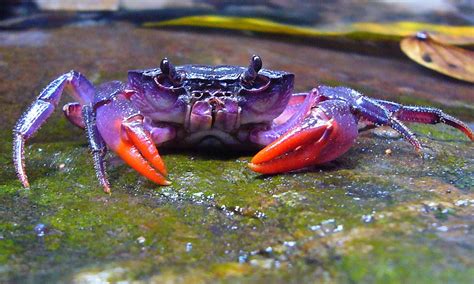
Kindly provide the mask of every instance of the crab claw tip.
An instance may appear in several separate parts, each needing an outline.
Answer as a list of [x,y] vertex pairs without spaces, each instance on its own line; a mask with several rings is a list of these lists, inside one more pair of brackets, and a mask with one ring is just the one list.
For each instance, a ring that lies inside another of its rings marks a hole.
[[276,158],[281,157],[298,148],[313,141],[317,141],[326,132],[331,131],[332,120],[327,123],[314,128],[305,129],[302,127],[297,127],[294,129],[283,135],[278,139],[263,149],[252,158],[251,163],[257,164],[261,164],[267,162]]
[[265,171],[263,171],[261,165],[250,162],[250,163],[247,164],[250,169],[255,172],[262,173],[260,174],[265,174]]
[[322,151],[331,140],[331,136],[337,126],[332,119],[325,123],[309,128],[302,126],[297,127],[283,135],[278,139],[256,154],[248,165],[250,169],[256,172],[264,174],[272,174],[294,170],[306,167],[317,163],[320,158],[320,154]]

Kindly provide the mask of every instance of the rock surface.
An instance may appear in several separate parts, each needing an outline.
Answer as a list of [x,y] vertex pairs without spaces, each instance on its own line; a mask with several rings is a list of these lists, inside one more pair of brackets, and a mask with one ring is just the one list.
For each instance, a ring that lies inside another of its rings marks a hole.
[[[15,176],[11,160],[11,130],[15,121],[45,85],[58,75],[71,69],[80,71],[96,84],[110,80],[126,80],[126,70],[157,66],[163,57],[168,57],[176,64],[196,63],[245,65],[252,54],[259,54],[268,68],[288,70],[296,74],[296,91],[305,91],[318,84],[348,85],[368,95],[403,102],[439,106],[469,122],[474,121],[473,86],[429,72],[406,59],[374,57],[249,36],[238,37],[234,34],[142,29],[126,24],[117,23],[106,26],[67,26],[60,29],[0,32],[0,133],[3,137],[0,146],[0,282],[42,282],[61,281],[83,283],[98,281],[189,282],[311,282],[316,281],[408,283],[424,283],[469,282],[474,274],[474,209],[474,147],[460,132],[445,126],[411,126],[425,146],[425,158],[419,158],[410,146],[386,129],[364,132],[350,152],[326,166],[295,173],[267,177],[254,174],[246,166],[251,154],[231,153],[168,152],[164,154],[173,184],[167,187],[159,187],[145,180],[111,154],[108,158],[112,195],[105,195],[96,181],[84,134],[66,122],[59,110],[28,144],[26,164],[32,186],[30,190],[22,189]],[[71,101],[64,95],[62,102]]]

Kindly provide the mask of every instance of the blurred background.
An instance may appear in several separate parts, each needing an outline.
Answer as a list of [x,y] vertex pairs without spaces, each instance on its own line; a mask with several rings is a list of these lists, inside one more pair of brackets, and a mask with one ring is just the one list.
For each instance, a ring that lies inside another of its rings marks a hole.
[[[474,21],[474,5],[472,0],[410,0],[392,1],[388,0],[370,1],[354,1],[346,0],[324,1],[272,0],[264,1],[253,1],[249,0],[239,1],[187,0],[180,1],[164,0],[84,0],[80,1],[70,0],[3,0],[0,10],[1,28],[12,28],[57,25],[86,18],[90,20],[103,21],[118,19],[125,19],[137,22],[164,19],[187,15],[214,14],[233,16],[262,17],[280,22],[317,27],[337,26],[357,22],[419,21],[442,24],[459,25],[472,25]],[[64,15],[58,18],[53,17],[59,12],[69,12],[68,16]],[[9,18],[17,18],[8,22]]]

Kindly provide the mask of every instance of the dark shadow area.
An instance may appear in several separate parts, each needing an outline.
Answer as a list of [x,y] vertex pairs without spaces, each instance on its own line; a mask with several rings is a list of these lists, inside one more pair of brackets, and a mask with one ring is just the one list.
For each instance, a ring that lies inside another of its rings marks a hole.
[[202,159],[228,160],[234,160],[240,157],[245,156],[253,156],[258,152],[258,148],[256,146],[255,150],[241,149],[232,148],[231,145],[227,147],[200,147],[192,149],[166,148],[164,147],[159,149],[161,155],[183,154],[193,158]]

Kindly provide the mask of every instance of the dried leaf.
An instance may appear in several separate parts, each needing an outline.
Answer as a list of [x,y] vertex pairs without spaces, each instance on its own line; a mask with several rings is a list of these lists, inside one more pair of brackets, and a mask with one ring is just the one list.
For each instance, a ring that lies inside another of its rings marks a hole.
[[414,36],[408,37],[402,40],[400,44],[402,50],[409,58],[426,67],[446,75],[457,79],[474,83],[474,52],[453,46],[438,42],[431,37],[429,33],[423,32],[419,32]]
[[474,32],[470,35],[462,35],[464,36],[436,33],[430,32],[429,34],[432,39],[438,42],[451,45],[467,46],[471,46],[474,45]]

